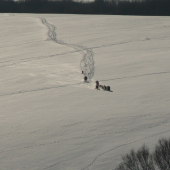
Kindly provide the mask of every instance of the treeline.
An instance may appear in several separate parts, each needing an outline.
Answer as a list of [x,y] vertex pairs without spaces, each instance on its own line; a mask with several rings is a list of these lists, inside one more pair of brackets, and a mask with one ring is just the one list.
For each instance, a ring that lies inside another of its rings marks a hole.
[[133,0],[129,1],[125,0],[103,0],[85,1],[63,0],[20,0],[16,1],[10,0],[0,0],[0,13],[52,13],[79,14],[99,14],[120,15],[144,15],[165,16],[169,16],[170,14],[170,0]]

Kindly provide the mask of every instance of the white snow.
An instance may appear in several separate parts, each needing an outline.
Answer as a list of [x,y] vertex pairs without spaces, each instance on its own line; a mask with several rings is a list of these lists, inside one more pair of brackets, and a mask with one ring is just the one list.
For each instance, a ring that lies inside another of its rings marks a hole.
[[[140,148],[145,143],[152,150],[159,139],[163,137],[170,138],[170,132],[170,43],[170,22],[169,17],[127,16],[80,15],[41,14],[0,14],[0,112],[0,170],[112,170],[121,162],[121,156],[131,150]],[[95,83],[96,79],[103,85],[110,85],[112,92],[100,90],[95,90]],[[81,71],[87,66],[86,72],[91,74],[91,83],[84,83]]]

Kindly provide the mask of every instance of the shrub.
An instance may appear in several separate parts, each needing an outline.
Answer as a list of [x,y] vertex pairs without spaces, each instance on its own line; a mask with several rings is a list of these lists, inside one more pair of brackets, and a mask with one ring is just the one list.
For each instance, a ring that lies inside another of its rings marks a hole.
[[136,152],[133,150],[131,150],[129,154],[127,154],[124,156],[122,156],[122,161],[116,169],[117,170],[158,170],[156,169],[163,170],[170,170],[170,139],[168,140],[163,138],[159,140],[157,146],[156,144],[155,149],[153,153],[152,154],[150,153],[148,148],[144,145]]
[[133,150],[130,151],[130,154],[126,154],[126,155],[122,157],[123,162],[121,162],[119,166],[118,166],[116,170],[155,170],[153,162],[152,155],[150,155],[149,150],[144,144],[140,149],[136,152]]
[[156,164],[158,166],[160,170],[169,170],[170,168],[170,138],[169,140],[165,139],[160,139],[158,143],[158,145],[156,145],[155,150],[153,153],[153,157]]

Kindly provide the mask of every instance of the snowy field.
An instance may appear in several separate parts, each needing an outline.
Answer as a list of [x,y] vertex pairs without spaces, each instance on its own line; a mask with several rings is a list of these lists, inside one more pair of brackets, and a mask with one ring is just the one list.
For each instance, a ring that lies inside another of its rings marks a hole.
[[[0,14],[0,137],[0,170],[112,170],[120,163],[122,155],[133,149],[138,149],[145,143],[152,151],[158,140],[163,137],[170,138],[170,17],[116,16],[68,15],[8,14]],[[111,86],[111,92],[95,89],[95,80],[99,80],[100,84]],[[92,80],[88,83],[83,83],[82,69]]]

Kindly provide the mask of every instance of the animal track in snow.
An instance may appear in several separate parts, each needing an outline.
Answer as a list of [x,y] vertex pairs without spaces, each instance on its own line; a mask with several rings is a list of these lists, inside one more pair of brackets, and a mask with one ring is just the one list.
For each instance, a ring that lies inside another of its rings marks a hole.
[[152,135],[148,136],[145,137],[134,141],[122,144],[108,150],[107,150],[104,152],[96,156],[92,161],[92,162],[85,167],[80,170],[88,170],[89,167],[92,166],[97,159],[105,154],[106,154],[121,147],[135,143],[141,141],[155,136],[161,134],[165,133],[170,131],[170,130],[165,130],[167,131],[161,131],[163,132],[156,133]]

